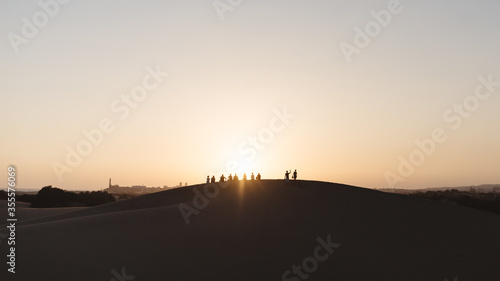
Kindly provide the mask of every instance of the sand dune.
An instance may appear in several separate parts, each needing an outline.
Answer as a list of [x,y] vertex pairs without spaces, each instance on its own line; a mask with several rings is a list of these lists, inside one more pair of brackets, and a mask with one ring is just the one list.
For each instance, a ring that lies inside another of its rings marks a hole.
[[[28,221],[41,219],[44,217],[50,217],[70,212],[86,209],[88,209],[84,207],[52,208],[29,208],[30,203],[20,202],[16,202],[16,214],[19,220],[23,222],[28,222]],[[6,223],[5,219],[7,214],[4,211],[0,216],[0,227],[4,227]],[[7,200],[0,200],[0,210],[7,210]]]
[[[435,281],[452,280],[500,280],[500,216],[482,211],[344,185],[318,182],[302,181],[287,184],[281,181],[262,181],[228,185],[197,214],[189,217],[190,223],[186,223],[179,209],[180,202],[193,207],[193,187],[185,187],[91,208],[38,217],[34,216],[20,224],[17,229],[17,254],[16,275],[6,273],[6,263],[2,263],[1,280],[62,280],[133,280],[175,280],[408,280]],[[306,269],[300,268],[300,274],[292,272],[294,264],[303,267],[305,261]],[[2,240],[0,251],[4,257],[8,246]],[[126,273],[129,277],[116,277],[112,271],[116,274]],[[203,192],[203,184],[195,187]],[[5,214],[0,218],[5,222]]]

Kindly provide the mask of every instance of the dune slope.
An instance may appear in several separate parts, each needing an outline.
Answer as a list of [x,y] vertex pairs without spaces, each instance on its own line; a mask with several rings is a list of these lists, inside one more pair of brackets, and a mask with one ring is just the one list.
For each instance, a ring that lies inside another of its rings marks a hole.
[[[6,264],[2,262],[1,280],[148,280],[422,280],[475,280],[500,280],[500,270],[497,264],[500,257],[500,216],[477,210],[339,184],[305,181],[290,183],[271,181],[232,183],[221,188],[215,198],[208,198],[208,205],[189,217],[188,225],[179,208],[181,202],[193,209],[194,187],[203,194],[203,185],[181,188],[105,205],[24,222],[17,229],[17,262],[15,275],[6,273]],[[0,244],[0,253],[7,252],[6,242]],[[204,203],[199,199],[196,205]]]

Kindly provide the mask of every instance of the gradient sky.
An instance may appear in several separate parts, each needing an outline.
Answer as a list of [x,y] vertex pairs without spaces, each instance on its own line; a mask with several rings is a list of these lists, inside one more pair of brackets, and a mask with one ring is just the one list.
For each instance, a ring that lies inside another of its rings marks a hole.
[[[261,172],[264,178],[282,178],[286,169],[298,169],[300,178],[337,182],[373,188],[388,188],[387,173],[401,177],[394,187],[412,188],[500,183],[500,129],[500,86],[495,86],[491,95],[474,104],[474,93],[480,82],[478,77],[500,81],[499,1],[487,0],[401,1],[398,13],[348,62],[340,47],[343,42],[354,46],[355,28],[364,29],[374,18],[370,11],[387,10],[389,1],[350,1],[302,0],[219,2],[237,4],[220,17],[212,0],[177,1],[117,1],[73,0],[54,8],[45,25],[16,47],[11,43],[13,34],[23,36],[24,17],[30,22],[43,22],[44,11],[37,1],[0,1],[0,34],[4,35],[0,49],[0,105],[0,148],[1,186],[7,186],[7,165],[17,166],[19,188],[39,188],[50,185],[70,190],[105,188],[110,177],[119,185],[173,186],[181,182],[202,183],[207,174],[219,176],[235,163],[246,172]],[[82,131],[95,129],[107,117],[114,126],[80,163],[58,177],[53,163],[66,165],[67,147],[74,149],[86,139]],[[125,116],[116,107],[122,95],[129,95],[134,87],[142,85],[148,66],[170,74]],[[437,127],[448,137],[427,155],[410,175],[398,172],[402,157],[418,156],[416,141],[429,138]],[[283,109],[294,116],[285,124],[274,117]],[[468,109],[460,115],[453,106],[469,101]],[[255,149],[247,142],[254,137],[260,142]],[[486,95],[489,91],[483,86],[481,94]]]

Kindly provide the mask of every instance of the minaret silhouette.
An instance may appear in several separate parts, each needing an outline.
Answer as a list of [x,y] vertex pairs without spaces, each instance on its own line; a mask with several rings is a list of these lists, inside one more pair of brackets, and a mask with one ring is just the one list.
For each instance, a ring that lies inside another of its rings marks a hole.
[[109,188],[111,188],[111,178],[109,178]]

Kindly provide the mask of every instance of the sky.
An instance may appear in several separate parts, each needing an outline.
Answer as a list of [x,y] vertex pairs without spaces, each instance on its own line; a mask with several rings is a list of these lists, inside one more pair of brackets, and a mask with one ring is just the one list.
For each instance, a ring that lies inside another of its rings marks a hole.
[[107,187],[109,178],[118,185],[174,186],[181,182],[191,184],[203,183],[207,175],[261,173],[264,179],[282,179],[286,170],[297,170],[299,178],[342,183],[372,188],[417,188],[500,183],[500,129],[500,52],[499,19],[500,2],[491,0],[417,1],[251,0],[136,1],[24,0],[0,2],[0,33],[3,37],[0,47],[0,131],[0,166],[6,170],[0,174],[0,186],[7,186],[7,168],[15,165],[17,188],[39,188],[50,185],[70,190],[97,190]]

